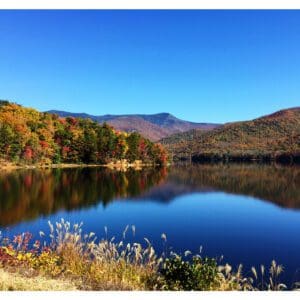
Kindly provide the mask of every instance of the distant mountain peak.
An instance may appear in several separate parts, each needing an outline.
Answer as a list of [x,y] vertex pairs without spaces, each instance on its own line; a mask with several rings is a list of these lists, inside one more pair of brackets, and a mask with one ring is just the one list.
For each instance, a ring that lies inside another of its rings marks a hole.
[[152,114],[154,115],[164,117],[168,117],[177,118],[175,116],[169,113],[163,112],[162,113]]
[[72,116],[82,118],[89,118],[100,123],[106,122],[114,127],[118,130],[128,131],[129,132],[136,131],[140,133],[151,140],[156,141],[175,133],[182,132],[197,128],[201,130],[210,130],[219,126],[221,124],[199,123],[191,122],[180,119],[169,113],[165,112],[158,113],[154,114],[134,114],[114,115],[108,114],[100,116],[85,114],[87,113],[74,113],[63,111],[55,110],[51,110],[47,112],[57,114],[62,117]]

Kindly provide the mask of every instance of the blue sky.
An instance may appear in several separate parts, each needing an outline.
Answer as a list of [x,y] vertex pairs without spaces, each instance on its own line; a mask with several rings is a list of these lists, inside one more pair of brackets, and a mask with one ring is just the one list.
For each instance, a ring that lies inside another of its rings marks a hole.
[[207,11],[203,10],[115,11],[0,11],[0,99],[7,99],[42,110],[54,109],[95,114],[124,114],[170,112],[180,118],[201,122],[222,122],[251,119],[284,108],[300,105],[300,11]]

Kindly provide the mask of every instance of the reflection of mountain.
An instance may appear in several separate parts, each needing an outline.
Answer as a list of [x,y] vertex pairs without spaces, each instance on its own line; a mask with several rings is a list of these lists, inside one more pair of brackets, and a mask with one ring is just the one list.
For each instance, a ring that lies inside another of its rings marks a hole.
[[216,189],[202,187],[204,188],[198,188],[194,186],[175,182],[172,182],[172,180],[169,180],[163,184],[156,186],[152,188],[148,191],[139,196],[139,199],[143,199],[147,200],[148,199],[152,201],[162,202],[167,203],[173,201],[177,196],[198,192],[212,192]]
[[74,169],[34,170],[21,170],[8,173],[0,173],[0,226],[5,226],[37,218],[42,215],[49,215],[61,210],[71,210],[89,207],[101,203],[105,206],[115,199],[131,199],[135,201],[158,201],[164,203],[169,202],[181,195],[197,192],[219,191],[250,196],[271,202],[283,207],[300,209],[300,166],[290,167],[273,165],[243,164],[208,164],[202,165],[174,166],[170,168],[168,176],[166,169],[148,169],[140,171],[129,170],[125,173],[101,168]]
[[204,165],[195,165],[179,166],[171,169],[166,183],[158,187],[154,187],[143,195],[144,198],[154,199],[166,202],[172,201],[176,196],[194,192],[200,192],[217,191],[250,196],[271,202],[283,207],[300,209],[300,166],[295,166],[291,167],[274,165],[258,164],[206,164]]
[[141,171],[129,171],[125,173],[101,168],[89,168],[87,169],[66,169],[40,170],[22,170],[9,173],[0,173],[0,226],[6,226],[26,220],[34,219],[42,215],[48,215],[63,209],[67,211],[92,206],[102,202],[104,206],[114,199],[121,198],[134,197],[149,189],[154,185],[160,184],[164,179],[166,175],[165,169],[148,169]]

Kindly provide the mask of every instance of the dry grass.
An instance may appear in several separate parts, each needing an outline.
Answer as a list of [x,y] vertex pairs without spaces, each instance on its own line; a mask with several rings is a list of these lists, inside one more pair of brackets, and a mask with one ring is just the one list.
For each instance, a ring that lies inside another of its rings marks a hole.
[[[82,234],[81,224],[74,224],[73,226],[68,222],[63,221],[56,223],[56,227],[49,223],[52,250],[62,258],[62,265],[66,273],[76,277],[79,276],[84,283],[85,289],[100,290],[144,290],[149,289],[148,283],[151,278],[155,277],[162,259],[157,257],[153,248],[149,241],[146,238],[147,246],[145,247],[138,243],[125,243],[128,227],[126,227],[123,233],[123,239],[119,242],[115,242],[113,237],[110,239],[103,239],[97,242],[94,233],[87,235]],[[132,226],[132,235],[136,229]]]
[[73,283],[69,281],[50,279],[40,275],[33,277],[26,277],[20,274],[16,273],[11,273],[0,268],[0,290],[5,291],[64,291],[68,291],[77,289]]

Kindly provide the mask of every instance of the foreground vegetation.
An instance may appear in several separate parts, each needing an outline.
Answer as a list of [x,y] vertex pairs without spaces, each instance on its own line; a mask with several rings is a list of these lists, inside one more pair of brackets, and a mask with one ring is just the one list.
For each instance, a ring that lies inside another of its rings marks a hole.
[[[199,254],[193,256],[188,250],[181,256],[175,253],[166,251],[158,256],[149,241],[145,237],[145,245],[126,242],[126,237],[129,227],[124,229],[122,241],[116,242],[114,238],[108,239],[107,237],[98,242],[94,234],[82,234],[82,224],[71,224],[62,220],[54,226],[49,222],[50,229],[49,242],[43,241],[44,233],[40,232],[41,240],[32,241],[32,235],[27,233],[17,236],[12,240],[1,236],[0,257],[0,289],[5,290],[70,290],[74,289],[83,290],[221,290],[246,290],[250,291],[261,290],[283,290],[288,288],[280,282],[280,276],[284,268],[273,260],[269,269],[262,266],[258,272],[253,266],[251,276],[243,276],[241,264],[236,271],[229,264],[221,265],[220,260],[204,257]],[[167,238],[165,234],[162,234],[162,241],[166,242]],[[300,285],[296,283],[292,288],[297,289]],[[136,227],[132,226],[131,230],[133,235]]]
[[63,118],[54,114],[42,113],[30,108],[26,108],[9,102],[0,100],[0,165],[9,163],[30,165],[35,164],[45,165],[66,163],[71,164],[102,164],[117,163],[121,164],[124,161],[131,163],[136,162],[159,165],[165,164],[167,160],[167,155],[163,147],[159,144],[154,143],[135,132],[131,133],[121,132],[115,130],[110,126],[105,123],[103,125],[89,119],[77,118],[71,117]]

